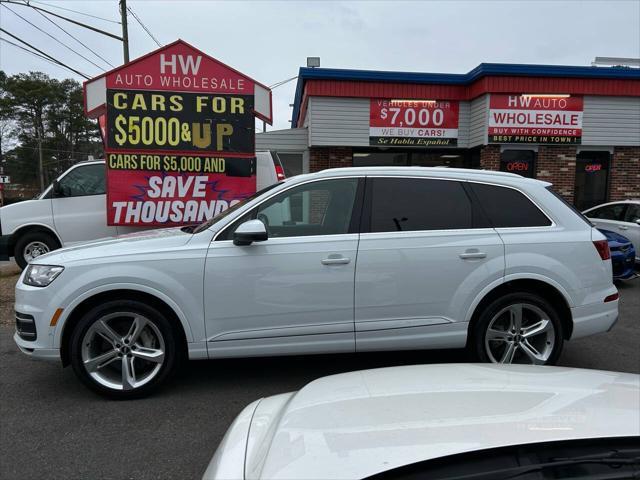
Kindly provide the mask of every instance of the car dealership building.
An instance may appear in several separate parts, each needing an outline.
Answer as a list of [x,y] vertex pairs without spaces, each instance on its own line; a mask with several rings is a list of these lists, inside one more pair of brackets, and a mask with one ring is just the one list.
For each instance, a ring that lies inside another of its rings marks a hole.
[[508,171],[551,182],[562,195],[582,209],[610,200],[640,198],[640,68],[494,64],[482,64],[466,74],[445,74],[306,68],[300,69],[293,107],[292,129],[257,134],[256,149],[272,149],[278,152],[289,175],[316,171],[327,168],[354,166],[444,166]]

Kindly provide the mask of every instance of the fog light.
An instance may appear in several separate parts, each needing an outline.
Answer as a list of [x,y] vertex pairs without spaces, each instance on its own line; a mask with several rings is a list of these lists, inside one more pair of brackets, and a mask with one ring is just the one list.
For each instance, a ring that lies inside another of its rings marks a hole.
[[37,338],[37,334],[34,317],[32,315],[15,312],[16,330],[19,336],[24,340],[31,341],[35,341]]

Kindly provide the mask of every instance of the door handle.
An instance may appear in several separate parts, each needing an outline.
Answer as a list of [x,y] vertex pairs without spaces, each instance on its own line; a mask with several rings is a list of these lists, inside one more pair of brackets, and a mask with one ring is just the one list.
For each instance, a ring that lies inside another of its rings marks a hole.
[[621,230],[628,230],[629,228],[629,227],[624,225],[620,225],[617,227]]
[[350,263],[350,258],[341,256],[342,255],[329,255],[329,257],[322,259],[321,262],[324,265],[337,265],[346,264]]
[[475,251],[467,251],[458,255],[462,259],[477,259],[486,258],[487,254],[485,252]]

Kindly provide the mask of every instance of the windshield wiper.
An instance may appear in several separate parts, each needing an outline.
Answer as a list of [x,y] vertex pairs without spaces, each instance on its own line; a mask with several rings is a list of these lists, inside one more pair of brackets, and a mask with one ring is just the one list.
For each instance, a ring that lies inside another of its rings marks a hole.
[[[598,454],[572,457],[562,457],[554,458],[547,462],[507,468],[477,473],[466,474],[458,476],[446,477],[447,480],[500,480],[514,479],[527,474],[538,472],[548,469],[564,467],[585,464],[595,464],[606,465],[613,469],[631,465],[637,465],[640,467],[640,456],[637,456],[637,450],[633,449],[633,456],[625,455],[623,450],[614,450],[605,455]],[[640,479],[640,468],[636,472],[625,471],[601,475],[595,474],[582,477],[573,477],[577,480],[580,478],[587,478],[590,480],[603,479],[620,479],[625,478]]]

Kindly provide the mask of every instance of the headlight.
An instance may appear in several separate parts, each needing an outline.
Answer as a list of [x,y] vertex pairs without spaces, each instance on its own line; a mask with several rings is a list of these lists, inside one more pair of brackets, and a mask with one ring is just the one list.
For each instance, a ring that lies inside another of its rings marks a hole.
[[46,287],[61,274],[65,267],[60,266],[42,265],[32,264],[27,267],[23,281],[24,284],[37,287]]

